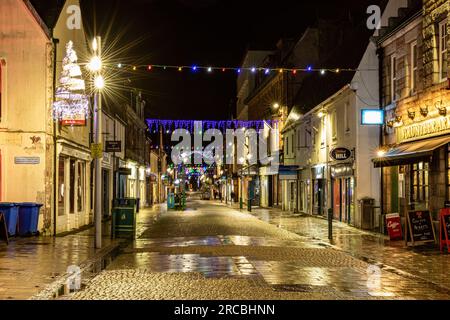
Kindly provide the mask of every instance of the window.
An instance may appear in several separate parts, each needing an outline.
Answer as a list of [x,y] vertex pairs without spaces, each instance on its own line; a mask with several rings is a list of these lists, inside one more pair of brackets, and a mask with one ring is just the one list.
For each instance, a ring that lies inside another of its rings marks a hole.
[[390,74],[391,92],[390,91],[391,102],[395,102],[397,99],[396,95],[397,89],[397,60],[395,55],[394,54],[391,58]]
[[446,181],[447,187],[447,201],[450,201],[450,144],[448,144],[447,149],[447,177]]
[[332,120],[331,118],[332,124],[331,123],[332,132],[332,140],[335,141],[337,140],[337,111],[335,110],[333,110],[332,115]]
[[294,154],[294,135],[292,135],[292,139],[290,140],[292,140],[291,147],[292,154]]
[[447,48],[448,38],[447,25],[447,21],[444,21],[439,24],[439,81],[441,82],[446,81],[447,77],[447,68],[448,64],[447,59]]
[[85,185],[85,164],[82,162],[78,162],[77,168],[78,172],[77,179],[78,177],[77,189],[78,187],[77,194],[77,206],[78,212],[82,212],[84,209],[84,199],[85,191],[84,193]]
[[289,153],[289,137],[286,137],[286,149],[285,147],[286,151],[286,155],[290,154]]
[[411,165],[411,198],[410,196],[411,203],[415,206],[419,204],[424,205],[426,209],[428,207],[429,191],[429,163],[421,162]]
[[2,95],[3,89],[2,91],[3,86],[2,83],[3,85],[2,78],[2,74],[3,60],[0,59],[0,120],[1,122],[2,110]]
[[344,108],[344,120],[345,132],[348,133],[350,132],[349,121],[349,104],[350,103],[346,102]]
[[70,209],[70,213],[75,213],[75,160],[71,159],[70,160],[70,167],[69,186],[69,199]]
[[415,93],[417,89],[418,77],[418,58],[417,45],[417,41],[415,41],[411,43],[411,47],[410,58],[411,59],[410,66],[411,67],[410,74],[410,82],[411,94]]
[[65,159],[67,158],[61,157],[59,158],[58,171],[58,216],[61,216],[65,214]]

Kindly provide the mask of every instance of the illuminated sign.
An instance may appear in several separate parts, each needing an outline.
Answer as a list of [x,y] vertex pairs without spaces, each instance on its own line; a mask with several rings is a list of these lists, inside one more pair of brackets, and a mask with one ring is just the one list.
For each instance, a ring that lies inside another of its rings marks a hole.
[[383,125],[384,121],[384,111],[382,110],[366,109],[361,111],[361,124],[364,125]]
[[445,117],[441,117],[435,118],[418,123],[414,123],[410,125],[407,125],[397,128],[397,137],[398,143],[419,139],[420,138],[431,137],[439,135],[446,133],[450,131],[450,115]]

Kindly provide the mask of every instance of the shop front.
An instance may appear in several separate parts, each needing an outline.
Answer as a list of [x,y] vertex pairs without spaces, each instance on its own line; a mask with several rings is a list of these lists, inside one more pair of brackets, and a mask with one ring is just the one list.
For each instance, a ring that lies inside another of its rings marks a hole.
[[90,174],[90,154],[83,150],[74,148],[68,145],[62,144],[58,154],[58,169],[57,174],[58,188],[57,192],[58,196],[57,206],[56,233],[71,231],[91,223],[90,209],[89,188]]
[[384,180],[383,186],[384,198],[383,208],[386,213],[399,212],[404,218],[407,211],[429,210],[436,224],[439,218],[439,210],[444,208],[445,204],[450,198],[450,116],[441,116],[423,121],[400,126],[396,130],[396,138],[397,144],[383,149],[379,152],[380,157],[373,160],[375,167],[382,168]]
[[355,183],[354,172],[352,163],[348,163],[344,164],[340,164],[331,166],[332,190],[333,214],[334,219],[343,222],[350,224],[355,216]]
[[313,215],[326,215],[326,207],[327,185],[325,171],[325,166],[317,166],[312,168],[312,193],[313,191],[312,199],[313,197],[312,211]]

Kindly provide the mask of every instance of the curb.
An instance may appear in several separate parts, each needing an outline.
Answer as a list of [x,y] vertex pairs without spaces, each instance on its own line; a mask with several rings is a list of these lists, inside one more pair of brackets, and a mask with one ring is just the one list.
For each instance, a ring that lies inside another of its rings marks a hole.
[[[107,267],[119,253],[120,249],[128,241],[124,240],[119,240],[119,241],[102,249],[93,257],[83,262],[79,266],[83,282],[95,276]],[[70,275],[72,274],[66,273],[56,278],[58,279],[48,285],[42,290],[28,299],[29,300],[53,300],[70,293],[70,289],[68,285]]]

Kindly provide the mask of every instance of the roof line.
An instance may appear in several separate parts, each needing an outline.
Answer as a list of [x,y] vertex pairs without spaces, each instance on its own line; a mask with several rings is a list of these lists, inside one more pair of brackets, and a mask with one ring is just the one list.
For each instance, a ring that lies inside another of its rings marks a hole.
[[45,35],[49,40],[52,39],[51,33],[50,31],[46,25],[43,20],[37,12],[29,0],[23,0],[22,3],[24,3],[28,10],[31,14],[35,20],[41,28]]

